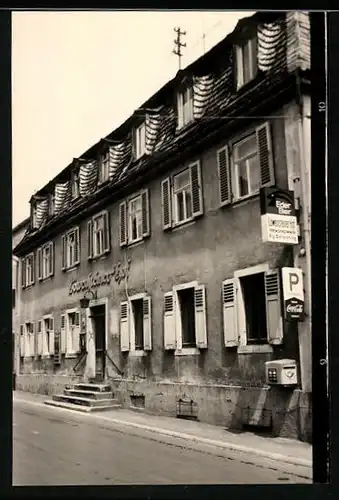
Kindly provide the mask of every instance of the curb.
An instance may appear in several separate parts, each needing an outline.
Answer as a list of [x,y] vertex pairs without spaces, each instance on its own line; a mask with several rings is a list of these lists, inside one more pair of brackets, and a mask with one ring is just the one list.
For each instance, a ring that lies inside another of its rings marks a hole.
[[[286,463],[291,465],[300,466],[312,469],[312,461],[304,459],[300,459],[295,457],[267,451],[265,451],[254,448],[225,441],[215,440],[194,435],[147,425],[109,417],[97,414],[81,412],[82,415],[126,426],[141,429],[163,435],[180,438],[188,441],[201,443],[233,451],[245,452],[256,456],[280,462]],[[52,407],[45,403],[36,402],[19,398],[14,398],[13,401],[22,402],[44,407]],[[59,407],[60,406],[54,406],[60,410],[69,411],[76,413],[80,413],[78,410]]]

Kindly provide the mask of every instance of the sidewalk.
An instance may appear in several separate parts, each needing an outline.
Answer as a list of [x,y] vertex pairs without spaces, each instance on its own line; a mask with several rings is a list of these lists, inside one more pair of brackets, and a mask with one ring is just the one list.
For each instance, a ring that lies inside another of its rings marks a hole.
[[[187,440],[206,444],[230,450],[243,452],[298,466],[312,468],[312,445],[303,442],[285,438],[262,437],[248,432],[234,433],[225,429],[225,428],[204,423],[161,416],[150,415],[143,412],[123,409],[116,409],[90,415],[92,417],[117,423],[136,428],[142,429],[164,435],[181,438]],[[43,406],[48,396],[23,392],[15,390],[13,394],[13,400],[29,402]]]

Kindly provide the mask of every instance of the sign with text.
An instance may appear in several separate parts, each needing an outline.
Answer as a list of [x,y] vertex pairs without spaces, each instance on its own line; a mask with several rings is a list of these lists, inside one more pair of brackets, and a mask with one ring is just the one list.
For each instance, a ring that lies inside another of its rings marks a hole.
[[298,244],[298,225],[294,203],[294,192],[271,187],[273,188],[261,188],[260,193],[261,219],[262,235],[263,242],[272,242],[290,244]]
[[284,316],[287,321],[303,321],[304,317],[304,300],[303,277],[302,269],[290,267],[284,267],[282,270],[283,298],[284,304]]

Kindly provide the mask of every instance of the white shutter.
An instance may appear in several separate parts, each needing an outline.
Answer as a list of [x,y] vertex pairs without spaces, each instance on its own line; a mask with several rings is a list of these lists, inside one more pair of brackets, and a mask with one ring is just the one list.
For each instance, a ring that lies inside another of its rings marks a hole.
[[43,332],[42,339],[42,354],[44,355],[48,355],[49,353],[49,349],[47,332],[46,323],[46,319],[44,319],[43,321],[43,325],[42,334]]
[[124,202],[120,203],[119,210],[119,216],[120,236],[120,246],[123,246],[127,244],[128,235],[127,214],[127,204],[125,200]]
[[171,197],[171,189],[170,178],[165,178],[161,183],[161,189],[162,211],[162,220],[163,230],[166,230],[172,227],[172,220]]
[[50,244],[50,276],[53,276],[54,274],[54,258],[55,260],[54,254],[55,256],[54,247],[54,243],[53,240]]
[[257,128],[256,131],[257,145],[259,160],[260,169],[261,187],[271,186],[275,184],[274,177],[274,171],[273,156],[271,136],[270,124],[267,122]]
[[25,342],[24,329],[24,325],[20,325],[20,357],[24,357],[25,355]]
[[120,303],[120,348],[122,352],[124,352],[129,351],[130,347],[129,321],[129,305],[128,301],[124,301]]
[[201,349],[207,348],[207,336],[206,313],[206,293],[204,285],[200,285],[195,287],[194,294],[195,316],[196,343],[196,346]]
[[237,312],[236,289],[236,281],[233,277],[232,279],[223,280],[222,287],[223,318],[224,334],[224,343],[225,347],[233,347],[239,345],[239,339],[237,319]]
[[54,346],[55,348],[54,341],[54,322],[53,318],[50,318],[49,321],[50,332],[49,335],[49,354],[54,355]]
[[195,217],[199,216],[203,214],[203,203],[202,190],[201,173],[200,164],[201,163],[197,162],[189,166],[191,188],[191,192],[192,212],[193,216]]
[[35,356],[36,345],[35,338],[35,334],[34,323],[31,323],[31,325],[33,325],[32,329],[32,333],[30,333],[30,356],[33,357]]
[[151,297],[147,296],[146,295],[143,299],[143,321],[144,343],[144,350],[152,350],[152,332],[151,309]]
[[229,158],[229,153],[228,146],[227,146],[217,151],[217,163],[218,167],[219,187],[220,205],[223,206],[229,204],[231,201],[231,186]]
[[37,343],[37,355],[40,356],[42,355],[43,349],[43,343],[42,324],[42,320],[39,320],[38,323]]
[[75,314],[75,325],[73,328],[72,335],[72,348],[73,346],[72,352],[77,353],[81,352],[80,351],[80,313],[77,311]]
[[64,313],[63,315],[61,315],[60,335],[60,352],[64,354],[66,351],[66,327],[65,323],[66,321],[66,317]]
[[175,315],[175,311],[174,294],[172,291],[164,293],[164,348],[167,350],[176,350],[176,338]]
[[265,272],[265,286],[266,308],[267,325],[268,343],[275,345],[280,345],[283,341],[283,323],[281,305],[279,274],[279,270],[270,270]]

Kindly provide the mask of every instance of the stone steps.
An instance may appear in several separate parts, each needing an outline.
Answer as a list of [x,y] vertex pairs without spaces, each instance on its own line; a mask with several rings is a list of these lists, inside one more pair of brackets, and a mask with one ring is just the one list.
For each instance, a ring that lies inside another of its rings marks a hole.
[[64,390],[63,394],[56,394],[52,396],[52,400],[45,401],[46,406],[47,405],[65,408],[86,412],[99,411],[117,409],[121,407],[121,405],[114,397],[111,386],[103,383],[80,383],[72,386],[66,386]]

